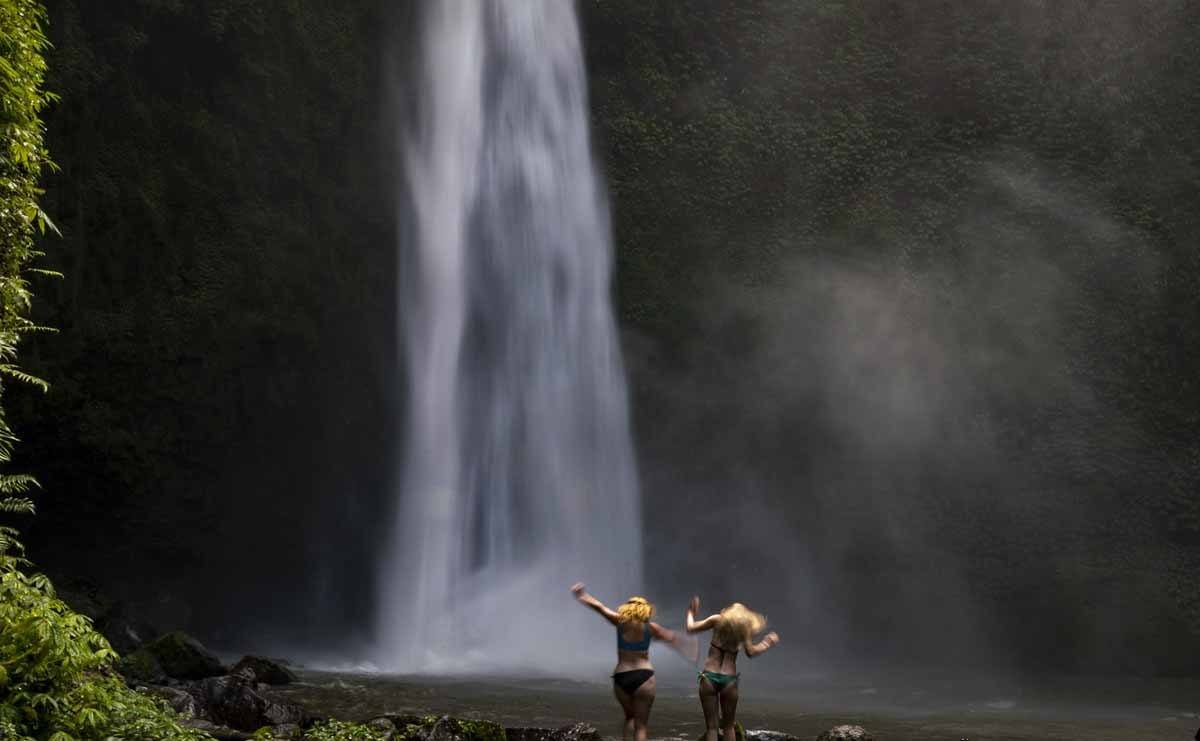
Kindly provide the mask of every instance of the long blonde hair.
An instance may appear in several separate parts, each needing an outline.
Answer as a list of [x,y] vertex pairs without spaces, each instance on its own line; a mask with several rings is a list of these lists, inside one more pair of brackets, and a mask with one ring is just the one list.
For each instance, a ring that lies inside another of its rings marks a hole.
[[714,637],[726,645],[752,641],[755,634],[759,633],[767,627],[767,620],[765,616],[751,610],[741,603],[734,602],[720,611],[720,620],[714,628]]
[[652,618],[655,613],[655,608],[646,598],[639,596],[632,596],[628,600],[618,607],[617,612],[619,616],[619,621],[623,624],[631,622],[647,622]]

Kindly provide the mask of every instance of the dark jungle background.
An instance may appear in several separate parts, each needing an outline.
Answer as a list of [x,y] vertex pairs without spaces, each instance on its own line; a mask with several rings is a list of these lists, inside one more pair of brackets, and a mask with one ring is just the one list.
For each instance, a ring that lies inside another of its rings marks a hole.
[[[1200,632],[1200,110],[1200,5],[1182,0],[1034,0],[907,3],[889,0],[585,0],[580,4],[589,64],[596,155],[608,177],[618,257],[614,296],[625,342],[646,515],[647,590],[667,606],[699,590],[709,606],[737,597],[767,611],[788,642],[819,660],[988,667],[998,671],[1194,673]],[[53,384],[52,392],[10,391],[18,468],[36,473],[45,487],[29,537],[30,555],[53,574],[89,582],[165,624],[187,628],[217,645],[285,645],[354,653],[370,640],[375,556],[388,534],[404,384],[396,354],[396,252],[408,215],[396,144],[415,97],[405,86],[415,4],[380,0],[51,0],[49,148],[58,165],[43,204],[65,234],[42,245],[66,280],[39,285],[34,317],[62,332],[27,344],[25,366]]]

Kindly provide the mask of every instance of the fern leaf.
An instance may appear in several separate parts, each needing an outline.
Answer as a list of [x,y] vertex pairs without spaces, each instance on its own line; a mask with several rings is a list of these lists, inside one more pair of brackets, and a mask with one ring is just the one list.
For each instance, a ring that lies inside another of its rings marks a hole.
[[41,486],[35,477],[25,474],[14,474],[12,475],[0,475],[0,494],[9,494],[22,493],[27,491],[32,488]]
[[32,500],[20,497],[9,497],[0,500],[0,514],[22,514],[31,515],[35,513],[35,506]]
[[25,372],[10,364],[0,364],[0,374],[6,375],[22,382],[37,387],[46,393],[49,389],[49,384],[42,379]]

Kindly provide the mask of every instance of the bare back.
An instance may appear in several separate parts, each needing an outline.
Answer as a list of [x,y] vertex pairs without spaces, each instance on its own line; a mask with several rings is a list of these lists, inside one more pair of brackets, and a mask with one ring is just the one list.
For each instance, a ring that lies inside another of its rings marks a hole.
[[704,665],[704,670],[724,674],[733,675],[737,673],[736,664],[740,646],[736,644],[730,645],[722,641],[722,636],[714,631],[708,650],[707,656]]
[[[618,640],[617,663],[613,673],[618,672],[653,668],[649,658],[648,640],[655,636],[654,624],[637,621],[631,621],[617,625]],[[647,643],[646,649],[631,649],[620,646],[622,642],[629,645]]]

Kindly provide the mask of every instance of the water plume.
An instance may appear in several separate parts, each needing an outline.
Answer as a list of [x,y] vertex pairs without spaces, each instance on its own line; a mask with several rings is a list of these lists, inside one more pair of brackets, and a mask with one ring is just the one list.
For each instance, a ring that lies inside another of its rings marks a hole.
[[400,291],[401,344],[410,397],[394,537],[382,573],[379,625],[382,665],[402,671],[486,670],[534,665],[553,670],[578,668],[579,640],[595,637],[600,621],[573,605],[566,587],[581,577],[606,600],[621,597],[640,586],[641,546],[639,503],[629,428],[626,389],[610,298],[612,247],[605,197],[592,160],[580,34],[574,4],[557,0],[436,0],[423,6],[416,119],[403,144],[416,238],[402,247]]

